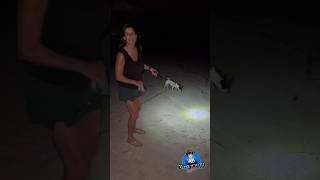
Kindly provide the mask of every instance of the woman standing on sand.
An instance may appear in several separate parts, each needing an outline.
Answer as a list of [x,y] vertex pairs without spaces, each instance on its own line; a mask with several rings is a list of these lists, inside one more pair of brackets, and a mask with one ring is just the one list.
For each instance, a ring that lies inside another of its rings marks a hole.
[[128,128],[128,137],[127,142],[132,145],[137,147],[142,146],[142,143],[137,140],[133,135],[135,133],[141,134],[145,134],[145,131],[136,127],[136,123],[140,111],[141,103],[141,96],[144,91],[143,79],[142,78],[144,70],[150,71],[153,76],[157,77],[157,70],[145,64],[144,63],[141,57],[141,48],[136,45],[137,37],[134,27],[126,23],[123,27],[123,39],[124,45],[117,54],[116,58],[115,71],[115,78],[118,83],[118,87],[119,99],[125,102],[127,108],[129,113]]

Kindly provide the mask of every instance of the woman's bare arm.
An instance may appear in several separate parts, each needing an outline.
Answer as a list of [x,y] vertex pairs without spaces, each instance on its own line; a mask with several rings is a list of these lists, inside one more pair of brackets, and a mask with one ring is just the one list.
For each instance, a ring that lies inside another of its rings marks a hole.
[[158,72],[158,71],[150,66],[149,66],[145,64],[144,65],[144,69],[150,71],[153,76],[157,76]]
[[42,34],[42,30],[47,7],[48,0],[18,0],[17,28],[17,44],[18,56],[22,59],[31,63],[50,67],[79,72],[82,72],[87,64],[84,60],[63,55],[59,54],[48,48],[41,43]]
[[124,56],[120,51],[117,55],[116,59],[115,70],[115,76],[116,80],[122,82],[134,85],[137,85],[137,81],[135,80],[130,79],[124,76],[123,74],[125,62]]
[[150,70],[150,66],[149,66],[145,64],[144,65],[144,69],[149,71]]

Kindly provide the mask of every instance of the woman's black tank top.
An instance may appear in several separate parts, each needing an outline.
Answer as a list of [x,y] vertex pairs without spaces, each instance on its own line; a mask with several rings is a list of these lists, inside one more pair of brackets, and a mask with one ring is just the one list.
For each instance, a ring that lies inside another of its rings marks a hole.
[[[130,79],[137,80],[143,80],[144,64],[141,54],[141,48],[138,47],[138,60],[135,62],[128,53],[125,49],[121,49],[121,51],[120,52],[124,54],[125,60],[125,64],[123,74],[126,77]],[[138,89],[137,86],[130,84],[117,81],[119,85],[119,86],[134,89]]]
[[[102,46],[104,39],[103,35],[106,30],[108,22],[108,5],[105,0],[92,0],[88,1],[78,0],[49,0],[46,15],[44,19],[43,33],[42,42],[44,45],[58,53],[69,56],[79,58],[90,61],[99,60],[103,60],[103,51]],[[50,68],[29,63],[24,61],[26,72],[30,75],[41,80],[58,85],[70,87],[89,87],[91,81],[80,73],[69,71]]]

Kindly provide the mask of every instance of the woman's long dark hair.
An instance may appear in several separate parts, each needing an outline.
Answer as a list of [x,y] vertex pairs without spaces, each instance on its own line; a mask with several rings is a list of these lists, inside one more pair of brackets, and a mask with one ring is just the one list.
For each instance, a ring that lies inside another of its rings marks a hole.
[[[121,32],[120,42],[118,48],[121,50],[126,44],[126,42],[123,38],[125,34],[125,30],[128,28],[133,28],[136,32],[136,29],[130,24],[124,24],[122,28],[122,34]],[[140,37],[138,34],[137,38],[135,46],[136,44],[136,48],[137,46],[140,50],[141,48]]]

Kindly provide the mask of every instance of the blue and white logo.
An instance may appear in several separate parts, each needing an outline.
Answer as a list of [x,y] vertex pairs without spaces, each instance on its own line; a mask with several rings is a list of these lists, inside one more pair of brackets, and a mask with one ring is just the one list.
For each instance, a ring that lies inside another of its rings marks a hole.
[[205,167],[205,163],[203,162],[202,161],[200,155],[190,150],[186,152],[181,159],[181,164],[178,164],[178,168],[179,170],[184,169],[186,169],[188,173],[190,173],[195,170],[197,169],[201,169]]

